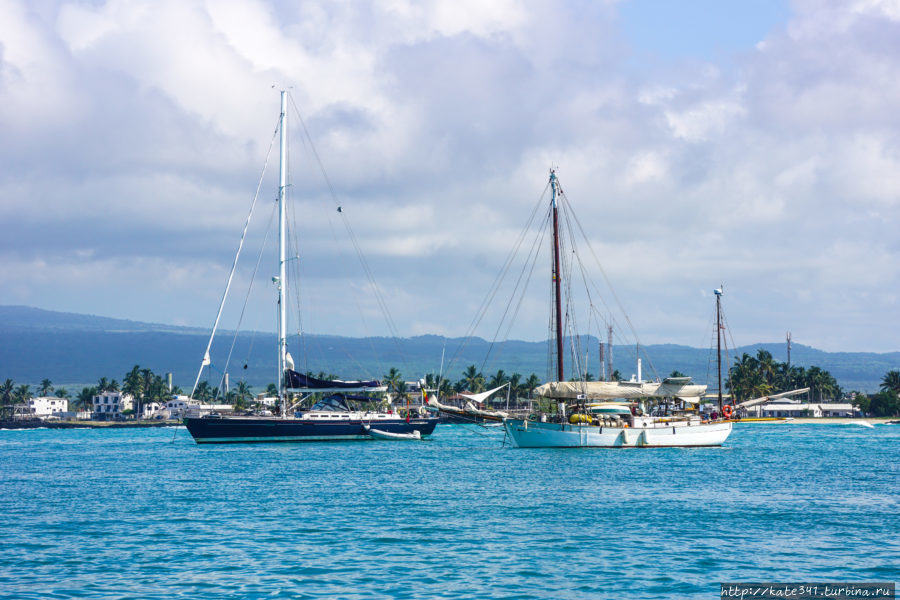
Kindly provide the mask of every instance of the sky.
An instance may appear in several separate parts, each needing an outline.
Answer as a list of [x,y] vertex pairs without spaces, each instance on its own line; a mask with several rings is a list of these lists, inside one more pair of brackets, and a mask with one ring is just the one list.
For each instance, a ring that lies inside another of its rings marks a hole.
[[[290,90],[290,127],[302,119],[313,145],[298,138],[291,145],[291,190],[298,232],[304,331],[355,336],[389,334],[377,312],[364,304],[374,296],[351,251],[339,249],[343,221],[350,223],[399,335],[494,336],[495,314],[471,326],[509,251],[543,193],[553,166],[614,292],[640,342],[709,347],[715,309],[713,290],[724,283],[723,305],[734,344],[782,341],[789,330],[794,342],[830,351],[899,351],[900,330],[900,2],[888,0],[515,2],[510,0],[414,2],[119,0],[81,2],[0,0],[0,303],[204,328],[212,325],[248,211],[269,156],[250,233],[265,231],[274,205],[278,153],[268,154],[279,111],[279,89]],[[270,237],[250,296],[245,292],[258,256],[248,242],[232,287],[238,314],[247,295],[245,327],[273,329]],[[530,340],[547,337],[547,275],[536,275],[508,337]]]

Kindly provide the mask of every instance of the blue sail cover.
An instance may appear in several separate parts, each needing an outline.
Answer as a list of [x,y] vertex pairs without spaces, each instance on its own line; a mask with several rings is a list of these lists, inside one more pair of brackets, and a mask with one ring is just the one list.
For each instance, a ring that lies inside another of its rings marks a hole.
[[324,380],[305,375],[290,369],[285,370],[285,383],[288,388],[331,389],[336,389],[375,388],[381,386],[381,382],[376,380],[366,381],[354,381]]

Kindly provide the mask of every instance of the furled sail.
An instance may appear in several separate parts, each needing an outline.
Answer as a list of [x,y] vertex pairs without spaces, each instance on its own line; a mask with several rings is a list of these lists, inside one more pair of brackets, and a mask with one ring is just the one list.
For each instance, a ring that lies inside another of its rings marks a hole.
[[537,395],[550,398],[580,400],[615,399],[613,398],[634,399],[645,397],[665,397],[696,398],[705,393],[707,386],[694,384],[680,380],[667,380],[660,382],[599,382],[595,381],[585,382],[549,382],[537,387],[533,390]]
[[746,408],[783,398],[804,393],[809,392],[810,388],[803,388],[772,395],[747,400],[736,405],[736,408]]
[[348,389],[371,388],[377,388],[381,387],[381,382],[376,380],[362,381],[322,380],[298,372],[287,368],[285,372],[286,387],[293,389]]

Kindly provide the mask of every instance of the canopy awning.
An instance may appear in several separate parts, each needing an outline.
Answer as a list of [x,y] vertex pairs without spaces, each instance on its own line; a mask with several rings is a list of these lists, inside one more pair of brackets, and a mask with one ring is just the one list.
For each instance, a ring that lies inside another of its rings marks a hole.
[[480,404],[491,395],[497,391],[510,384],[507,383],[500,386],[490,390],[476,394],[467,394],[461,393],[460,395],[473,401]]
[[634,399],[644,397],[678,397],[684,399],[698,398],[705,393],[707,386],[678,381],[666,381],[660,382],[549,382],[535,388],[534,392],[540,396],[559,399],[595,400],[620,398],[627,399]]

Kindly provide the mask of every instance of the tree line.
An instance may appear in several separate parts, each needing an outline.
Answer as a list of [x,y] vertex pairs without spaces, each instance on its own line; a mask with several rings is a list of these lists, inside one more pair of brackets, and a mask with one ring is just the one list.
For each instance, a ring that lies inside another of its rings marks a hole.
[[118,380],[101,377],[96,385],[83,387],[74,397],[66,388],[54,388],[51,380],[45,378],[33,392],[28,384],[16,385],[12,379],[6,379],[0,386],[0,412],[5,418],[13,414],[16,405],[25,404],[36,395],[40,397],[52,396],[71,400],[73,408],[80,411],[92,411],[94,395],[110,392],[120,392],[133,397],[135,405],[132,411],[137,414],[141,414],[142,407],[148,403],[155,402],[164,403],[174,395],[183,392],[178,386],[170,390],[163,376],[156,374],[151,370],[136,365],[124,377],[121,384]]
[[810,399],[815,402],[822,402],[831,399],[838,400],[849,396],[852,404],[862,412],[876,416],[892,416],[900,413],[900,370],[890,370],[883,376],[879,392],[871,396],[858,392],[845,393],[834,377],[827,371],[815,366],[804,368],[775,360],[770,352],[760,349],[755,357],[745,353],[737,359],[729,371],[725,385],[736,402],[777,394],[805,387],[810,388]]
[[[808,369],[776,361],[768,351],[759,350],[754,358],[745,352],[729,370],[726,387],[737,402],[809,386],[812,401],[843,398],[844,392],[830,373],[815,366]],[[18,384],[7,378],[0,386],[0,416],[10,417],[16,405],[24,404],[35,395],[57,397],[74,400],[74,407],[83,411],[91,410],[94,396],[102,393],[120,391],[135,398],[134,414],[142,415],[142,406],[152,402],[164,403],[174,395],[184,393],[177,385],[170,391],[163,377],[136,364],[125,376],[121,384],[117,380],[101,377],[95,386],[85,386],[74,397],[64,388],[54,388],[50,379],[44,379],[33,393],[29,384]],[[508,374],[502,369],[487,377],[474,365],[468,365],[456,381],[427,373],[424,384],[427,389],[436,390],[440,397],[446,398],[462,392],[477,393],[510,383],[510,398],[529,397],[533,389],[542,383],[534,372],[526,378],[516,372]],[[884,375],[879,392],[870,396],[859,392],[851,392],[852,403],[864,413],[880,416],[890,416],[900,414],[900,370],[891,370]],[[252,385],[240,380],[234,388],[224,393],[203,380],[198,385],[193,397],[204,402],[220,402],[233,405],[237,411],[252,405]],[[407,385],[398,369],[391,367],[382,380],[389,391],[403,398],[408,396]],[[334,374],[307,372],[311,376],[325,380],[338,379]],[[275,384],[269,383],[265,395],[274,396],[278,393]],[[613,375],[613,380],[621,380],[617,370]],[[587,373],[585,380],[593,380],[593,376]]]

